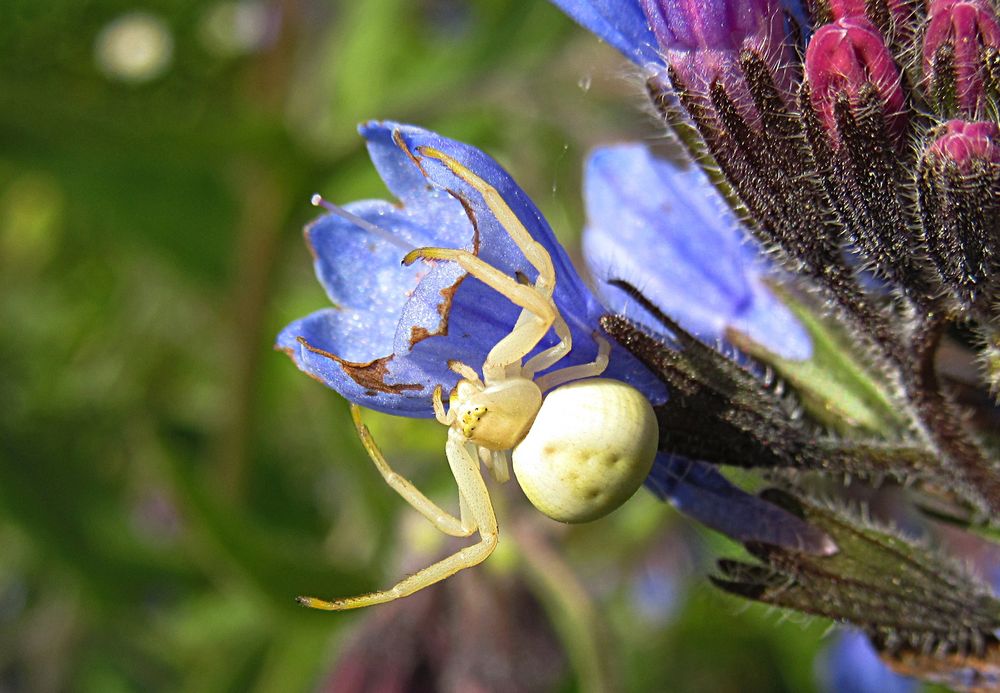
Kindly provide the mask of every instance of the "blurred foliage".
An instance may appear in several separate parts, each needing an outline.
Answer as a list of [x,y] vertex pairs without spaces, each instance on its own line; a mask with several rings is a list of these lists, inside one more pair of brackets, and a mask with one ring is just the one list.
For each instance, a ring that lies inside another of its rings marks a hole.
[[[4,0],[0,10],[0,367],[0,691],[263,690],[336,689],[337,654],[378,618],[376,611],[332,616],[296,607],[294,595],[344,596],[384,585],[442,551],[375,473],[354,436],[345,404],[270,349],[273,337],[286,322],[326,305],[298,231],[312,215],[309,195],[318,190],[337,202],[385,195],[353,127],[363,118],[382,117],[417,123],[487,149],[510,169],[570,245],[581,226],[580,169],[586,149],[597,142],[649,136],[657,130],[636,106],[642,98],[616,54],[578,31],[548,3],[511,0],[240,0],[149,0],[140,7],[124,0]],[[703,579],[711,551],[736,549],[692,527],[646,493],[607,520],[570,530],[526,512],[518,490],[499,491],[503,548],[483,570],[500,582],[523,584],[542,606],[568,664],[546,672],[558,690],[809,691],[815,687],[812,662],[827,624],[783,621],[712,590]],[[443,431],[434,424],[371,416],[372,429],[401,469],[442,501],[453,497],[443,459]],[[166,52],[143,63],[115,67],[114,21],[135,17]],[[454,656],[473,657],[493,647],[489,641]],[[481,580],[472,584],[491,600],[497,588]]]

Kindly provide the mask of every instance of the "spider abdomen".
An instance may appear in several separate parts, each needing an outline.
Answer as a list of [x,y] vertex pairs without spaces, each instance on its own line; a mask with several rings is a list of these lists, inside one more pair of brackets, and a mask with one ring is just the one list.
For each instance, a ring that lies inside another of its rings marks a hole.
[[589,378],[564,385],[547,394],[529,432],[513,453],[513,465],[516,477],[529,500],[542,512],[555,520],[571,523],[586,522],[608,514],[632,496],[649,474],[658,445],[658,427],[652,406],[639,391],[620,381],[600,378]]

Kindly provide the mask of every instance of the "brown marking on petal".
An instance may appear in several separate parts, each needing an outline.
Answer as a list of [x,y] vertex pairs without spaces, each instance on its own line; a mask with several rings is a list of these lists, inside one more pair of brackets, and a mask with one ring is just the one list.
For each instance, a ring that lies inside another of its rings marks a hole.
[[[411,329],[410,342],[411,349],[422,340],[435,336],[446,336],[448,332],[448,324],[450,312],[454,297],[461,283],[468,275],[463,273],[454,284],[441,290],[442,300],[438,305],[438,311],[441,317],[440,327],[437,331],[433,332],[421,326],[416,326]],[[473,231],[472,240],[472,254],[478,255],[480,247],[480,231],[474,208],[468,200],[456,190],[446,188],[446,191],[462,205],[464,211],[472,226]],[[427,172],[423,166],[421,160],[411,152],[398,130],[394,130],[392,136],[395,143],[413,162],[424,176],[428,177]]]
[[[459,201],[471,223],[473,228],[472,249],[472,253],[478,255],[480,244],[480,236],[478,223],[473,206],[464,196],[454,189],[446,188],[446,191],[453,197]],[[425,177],[429,177],[420,160],[411,152],[403,140],[398,130],[393,132],[393,139],[399,148],[403,150],[406,154],[414,163]],[[423,147],[418,147],[418,151],[422,153]]]
[[410,344],[411,349],[420,341],[436,335],[442,335],[446,334],[446,327],[439,332],[433,333],[421,326],[415,326],[411,329]]
[[[283,353],[298,367],[299,365],[295,358],[295,350],[289,347],[288,348],[275,345],[274,349]],[[317,375],[309,371],[307,371],[299,367],[299,370],[315,381],[320,383],[326,386],[326,382]]]
[[[440,327],[437,331],[432,332],[423,327],[418,326],[411,329],[410,344],[411,349],[419,342],[430,337],[447,335],[450,312],[454,297],[460,285],[468,275],[464,272],[454,284],[441,290],[442,300],[438,305],[438,311],[441,317]],[[459,193],[451,189],[447,189],[447,192],[460,202],[473,228],[472,253],[478,255],[480,243],[480,236],[478,224],[474,209]]]
[[450,312],[454,297],[460,285],[468,275],[463,273],[454,284],[439,291],[443,298],[438,307],[438,311],[441,317],[440,327],[437,331],[432,332],[421,326],[415,326],[411,329],[410,344],[411,349],[419,342],[430,337],[439,336],[447,336]]
[[463,273],[453,285],[440,290],[443,299],[438,307],[438,311],[441,316],[444,325],[442,334],[447,334],[447,323],[450,313],[452,303],[455,295],[459,287],[468,275]]
[[399,129],[395,129],[392,133],[392,138],[397,147],[401,149],[420,171],[425,178],[428,177],[426,172],[422,165],[421,161],[411,151],[403,139]]
[[[453,197],[459,201],[463,208],[473,227],[472,252],[477,255],[479,250],[479,227],[473,206],[462,194],[455,190],[447,187],[446,191]],[[400,138],[397,143],[413,160],[425,177],[428,175],[421,163],[406,147]],[[438,156],[427,155],[440,161],[447,167],[448,163]],[[418,152],[423,153],[424,147],[418,147]],[[441,152],[442,156],[449,158]],[[432,151],[438,152],[431,147]]]
[[480,235],[478,221],[474,209],[467,199],[456,191],[448,188],[447,192],[460,202],[473,228],[473,234],[472,243],[473,247],[471,252],[478,256],[480,245]]
[[383,392],[391,394],[400,394],[405,391],[422,390],[423,386],[413,383],[387,384],[384,379],[388,374],[388,365],[394,358],[394,354],[367,362],[358,362],[348,361],[320,348],[312,346],[304,337],[300,336],[296,340],[308,351],[332,360],[339,364],[344,372],[368,392]]

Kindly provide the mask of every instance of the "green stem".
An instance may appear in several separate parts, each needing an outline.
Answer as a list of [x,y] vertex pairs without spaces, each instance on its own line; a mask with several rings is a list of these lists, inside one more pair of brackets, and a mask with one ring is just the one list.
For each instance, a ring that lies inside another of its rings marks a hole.
[[525,560],[528,576],[538,589],[579,676],[579,688],[585,693],[600,693],[619,690],[613,679],[607,655],[611,650],[606,643],[607,629],[587,591],[560,555],[550,547],[540,535],[535,524],[528,520],[520,519],[511,523],[511,533],[515,536],[520,553]]

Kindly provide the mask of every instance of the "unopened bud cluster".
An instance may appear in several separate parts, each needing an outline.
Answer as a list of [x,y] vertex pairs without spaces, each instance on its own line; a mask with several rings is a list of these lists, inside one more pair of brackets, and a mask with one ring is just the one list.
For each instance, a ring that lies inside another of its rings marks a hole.
[[[949,484],[973,505],[1000,518],[1000,475],[992,450],[968,423],[936,368],[935,353],[947,331],[958,325],[979,345],[1000,344],[1000,21],[993,0],[807,0],[810,24],[801,27],[772,0],[697,0],[694,4],[647,0],[644,4],[664,57],[665,69],[649,82],[655,104],[692,153],[718,170],[717,184],[748,221],[748,228],[820,302],[819,308],[840,321],[852,341],[895,390],[901,409],[913,413],[914,424]],[[970,348],[968,359],[981,367],[981,398],[998,389],[996,348]]]
[[779,87],[790,91],[792,84],[791,73],[785,69],[792,55],[785,41],[785,19],[777,0],[731,0],[724,2],[709,0],[695,0],[691,2],[664,2],[660,0],[642,0],[642,5],[658,43],[670,67],[674,84],[683,85],[693,93],[703,96],[707,104],[713,82],[724,85],[728,95],[744,118],[759,124],[757,112],[750,87],[741,65],[741,56],[746,52],[752,53],[765,62]]
[[799,27],[776,0],[703,0],[681,3],[664,0],[643,0],[642,5],[666,63],[666,74],[652,90],[671,88],[705,147],[723,173],[732,194],[753,216],[755,234],[785,257],[791,267],[817,280],[839,308],[876,333],[893,331],[890,323],[857,284],[857,266],[867,268],[924,311],[989,322],[1000,320],[998,253],[997,105],[1000,94],[1000,21],[991,0],[813,0],[809,5],[812,27]]
[[930,4],[921,54],[923,71],[932,102],[945,114],[959,114],[972,117],[988,105],[987,87],[995,93],[997,50],[1000,46],[1000,27],[995,10],[988,0],[933,0]]

